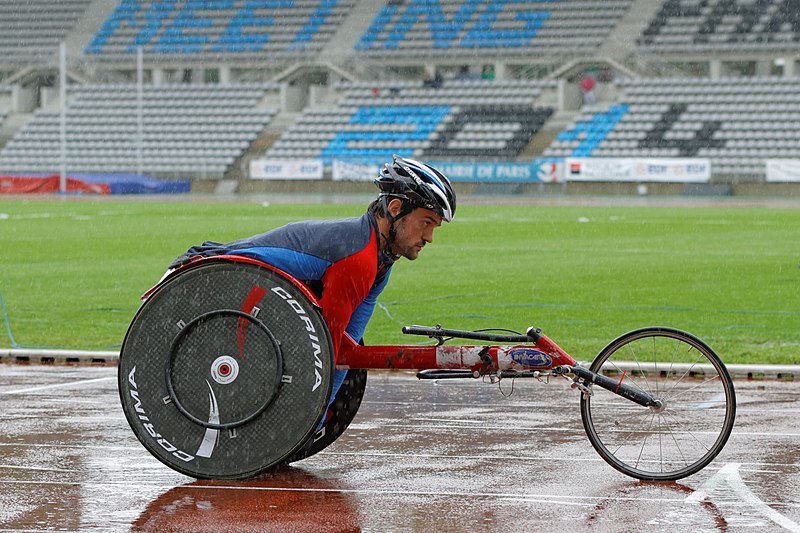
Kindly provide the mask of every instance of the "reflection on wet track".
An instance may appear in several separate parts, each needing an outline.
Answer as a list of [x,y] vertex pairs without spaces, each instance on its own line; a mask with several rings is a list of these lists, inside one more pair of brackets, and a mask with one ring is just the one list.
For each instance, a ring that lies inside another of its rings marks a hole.
[[407,373],[370,373],[364,403],[349,430],[325,452],[268,475],[249,481],[197,481],[176,473],[157,461],[138,443],[120,411],[114,367],[85,367],[0,365],[0,411],[4,425],[0,435],[0,530],[123,531],[431,531],[458,530],[551,531],[557,530],[640,531],[800,531],[800,382],[737,380],[738,416],[733,435],[720,456],[704,470],[677,483],[645,483],[628,478],[607,466],[591,447],[581,425],[577,394],[560,380],[547,384],[517,381],[512,395],[506,398],[495,386],[476,381],[420,382]]

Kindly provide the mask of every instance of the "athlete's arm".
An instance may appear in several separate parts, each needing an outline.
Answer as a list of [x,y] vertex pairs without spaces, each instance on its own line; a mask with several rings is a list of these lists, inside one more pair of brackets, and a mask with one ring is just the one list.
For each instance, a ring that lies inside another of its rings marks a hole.
[[346,329],[347,334],[357,342],[361,341],[369,321],[374,312],[378,297],[388,283],[389,273],[387,273],[383,280],[372,288],[367,296],[357,307],[353,313]]
[[[370,244],[358,252],[334,263],[326,270],[322,278],[324,290],[320,301],[322,308],[322,314],[329,329],[335,353],[338,353],[343,334],[357,309],[369,294],[377,271],[377,254],[374,234]],[[359,314],[359,322],[363,320],[368,311],[370,316],[374,307],[374,301],[370,308],[365,307]]]

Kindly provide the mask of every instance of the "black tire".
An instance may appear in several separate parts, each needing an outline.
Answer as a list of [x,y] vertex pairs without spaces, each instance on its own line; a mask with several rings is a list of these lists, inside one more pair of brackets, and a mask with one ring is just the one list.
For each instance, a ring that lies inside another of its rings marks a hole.
[[287,462],[287,464],[302,460],[318,453],[332,444],[343,434],[356,415],[361,404],[366,386],[367,378],[367,369],[349,369],[347,374],[332,403],[323,418],[324,422],[322,426]]
[[583,394],[580,401],[582,421],[590,442],[605,461],[620,472],[641,480],[656,481],[673,481],[694,474],[710,463],[724,447],[733,429],[736,407],[735,393],[732,379],[718,355],[705,343],[689,333],[665,327],[650,327],[629,332],[613,341],[600,352],[589,369],[643,390],[662,400],[661,408],[639,406],[606,389],[586,383],[594,393],[590,396]]
[[333,350],[329,332],[320,312],[297,286],[273,270],[251,263],[221,260],[200,263],[175,275],[151,294],[134,317],[122,346],[118,371],[118,382],[123,411],[136,437],[152,455],[177,472],[201,479],[241,479],[255,476],[285,462],[313,435],[328,406],[333,380]]

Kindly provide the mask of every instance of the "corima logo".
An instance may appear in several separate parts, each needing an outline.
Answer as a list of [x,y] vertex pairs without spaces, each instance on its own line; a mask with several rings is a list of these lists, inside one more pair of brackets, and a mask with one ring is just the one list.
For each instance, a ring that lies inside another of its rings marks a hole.
[[506,354],[514,361],[527,367],[549,367],[552,363],[552,358],[543,352],[532,348],[514,348]]
[[284,289],[280,287],[275,287],[270,290],[287,302],[303,321],[309,338],[313,355],[314,364],[315,382],[311,390],[314,391],[322,384],[322,378],[320,372],[322,368],[320,339],[313,333],[316,333],[313,323],[300,303],[296,300]]

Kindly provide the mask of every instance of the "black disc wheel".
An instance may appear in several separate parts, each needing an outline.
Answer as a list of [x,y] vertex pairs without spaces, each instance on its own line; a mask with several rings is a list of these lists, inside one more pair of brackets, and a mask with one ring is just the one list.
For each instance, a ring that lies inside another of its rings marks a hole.
[[318,453],[329,446],[341,436],[355,417],[361,404],[366,386],[367,378],[367,369],[350,369],[339,389],[334,400],[328,408],[321,426],[314,434],[286,463],[292,463],[309,457]]
[[582,421],[590,442],[603,459],[620,472],[641,480],[672,481],[694,474],[710,463],[724,447],[733,429],[736,408],[735,391],[730,375],[719,357],[709,346],[693,335],[671,328],[651,327],[630,332],[616,339],[603,349],[590,366],[591,370],[647,392],[658,400],[658,406],[643,407],[601,387],[585,383],[592,391],[591,395],[583,394],[580,401]]
[[168,278],[143,304],[130,325],[120,353],[118,381],[123,411],[136,437],[152,455],[174,470],[193,477],[208,479],[236,479],[252,477],[282,464],[313,437],[327,409],[333,381],[333,350],[329,333],[320,311],[300,288],[280,274],[262,265],[217,259],[199,264]]

